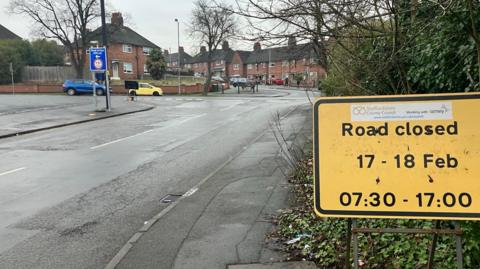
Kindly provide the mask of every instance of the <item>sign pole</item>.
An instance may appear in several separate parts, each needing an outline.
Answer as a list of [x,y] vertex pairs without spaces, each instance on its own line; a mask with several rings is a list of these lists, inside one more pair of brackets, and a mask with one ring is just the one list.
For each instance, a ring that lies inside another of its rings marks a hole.
[[350,217],[347,221],[347,240],[345,258],[345,268],[347,269],[351,269],[350,254],[351,250],[352,236],[352,220]]
[[358,243],[358,232],[354,230],[357,228],[357,220],[355,219],[352,220],[353,238],[353,255],[354,269],[358,269],[359,254]]
[[458,221],[454,221],[454,224],[456,232],[456,250],[457,268],[459,269],[463,269],[463,256],[461,238],[461,227],[459,222]]
[[[438,238],[438,234],[436,232],[433,236],[432,243],[430,247],[428,260],[427,269],[433,269],[434,263],[434,258],[436,246]],[[435,225],[435,229],[440,229],[440,220],[436,220]]]
[[93,83],[92,87],[93,91],[94,103],[95,110],[97,110],[97,103],[96,86],[96,80],[95,73],[92,72],[91,75],[92,73],[92,79]]

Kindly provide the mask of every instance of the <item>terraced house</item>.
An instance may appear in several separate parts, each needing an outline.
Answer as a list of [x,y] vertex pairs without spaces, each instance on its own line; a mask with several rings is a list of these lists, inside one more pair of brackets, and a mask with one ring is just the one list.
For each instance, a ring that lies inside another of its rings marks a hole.
[[[124,24],[123,18],[121,13],[112,13],[111,24],[107,24],[108,38],[108,57],[111,80],[140,79],[149,74],[146,64],[147,58],[153,48],[159,48],[158,46],[133,30],[126,26]],[[101,40],[101,27],[92,32],[93,40]]]
[[[319,62],[312,43],[297,44],[295,38],[290,38],[288,42],[287,46],[262,49],[261,44],[257,41],[253,47],[253,51],[232,50],[228,46],[228,42],[224,42],[221,50],[214,51],[213,56],[212,71],[215,76],[220,76],[224,78],[228,78],[238,76],[257,80],[264,83],[270,83],[271,80],[277,78],[288,81],[290,85],[296,85],[296,79],[300,80],[301,85],[314,87],[317,86],[318,81],[324,78],[326,73],[325,69]],[[190,63],[196,75],[203,76],[207,75],[207,53],[204,46],[197,56],[193,57]]]
[[[221,49],[218,49],[212,52],[212,70],[213,76],[217,76],[227,78],[231,76],[230,73],[232,60],[235,53],[235,51],[230,48],[228,42],[224,41]],[[189,61],[189,65],[193,71],[196,76],[204,76],[207,74],[208,66],[208,52],[203,45],[200,49],[200,53],[195,56]]]

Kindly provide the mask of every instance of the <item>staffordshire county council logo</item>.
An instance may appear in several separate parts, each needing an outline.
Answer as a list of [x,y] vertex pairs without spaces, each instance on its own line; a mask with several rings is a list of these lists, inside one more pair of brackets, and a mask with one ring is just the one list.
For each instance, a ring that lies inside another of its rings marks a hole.
[[365,107],[366,106],[352,106],[352,111],[353,115],[364,115],[368,112],[367,111]]

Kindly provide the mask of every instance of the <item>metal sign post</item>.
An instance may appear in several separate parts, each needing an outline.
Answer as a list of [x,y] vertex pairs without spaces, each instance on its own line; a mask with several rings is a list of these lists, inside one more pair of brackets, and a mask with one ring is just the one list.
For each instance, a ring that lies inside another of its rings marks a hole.
[[[111,106],[110,105],[110,99],[109,82],[107,66],[107,54],[106,47],[98,47],[96,48],[90,48],[90,70],[93,74],[94,80],[93,78],[95,84],[95,74],[98,73],[105,73],[105,88],[106,94],[105,92],[106,100],[106,110],[110,111]],[[95,90],[94,91],[94,95],[96,95]]]
[[92,87],[93,91],[94,105],[95,110],[97,110],[97,104],[98,106],[97,102],[96,87],[96,78],[95,73],[92,72],[92,82],[93,80]]
[[412,234],[433,234],[433,239],[429,251],[429,255],[427,269],[434,269],[434,259],[437,240],[439,235],[452,235],[456,237],[456,255],[457,269],[463,269],[463,255],[461,241],[462,229],[461,231],[460,225],[456,220],[454,223],[456,228],[452,229],[440,229],[440,221],[436,220],[436,225],[434,229],[417,229],[395,228],[360,228],[356,225],[358,220],[354,219],[350,221],[352,224],[347,231],[347,236],[349,232],[352,236],[346,237],[348,238],[346,258],[345,263],[347,264],[346,268],[350,268],[350,246],[353,242],[353,255],[354,269],[359,269],[359,259],[358,236],[359,233],[374,233],[378,234],[385,233]]

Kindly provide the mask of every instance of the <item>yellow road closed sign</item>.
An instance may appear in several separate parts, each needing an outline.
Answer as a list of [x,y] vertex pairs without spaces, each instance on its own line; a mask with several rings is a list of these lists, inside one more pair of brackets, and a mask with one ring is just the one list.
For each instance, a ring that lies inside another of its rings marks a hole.
[[314,200],[316,214],[323,217],[395,218],[444,219],[480,219],[480,94],[442,94],[440,95],[410,95],[400,96],[323,98],[317,99],[314,108],[314,153],[315,165]]

